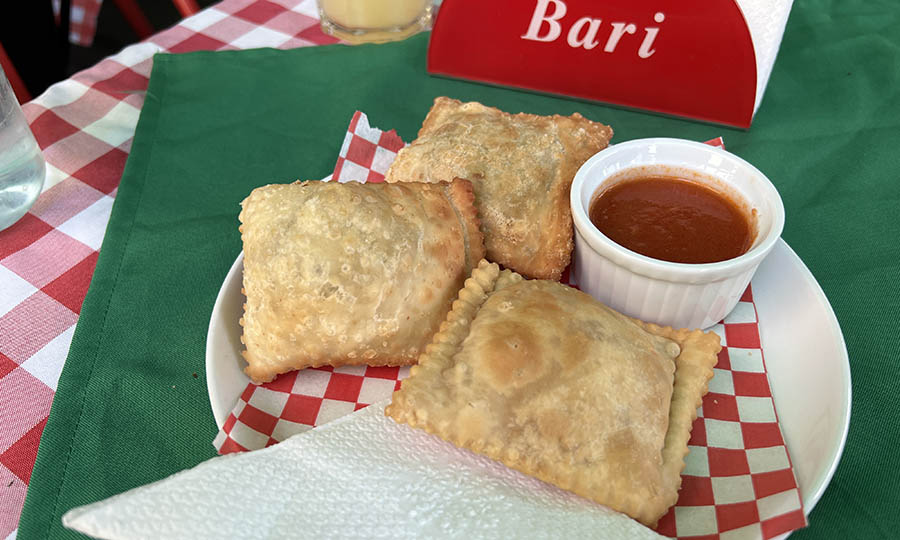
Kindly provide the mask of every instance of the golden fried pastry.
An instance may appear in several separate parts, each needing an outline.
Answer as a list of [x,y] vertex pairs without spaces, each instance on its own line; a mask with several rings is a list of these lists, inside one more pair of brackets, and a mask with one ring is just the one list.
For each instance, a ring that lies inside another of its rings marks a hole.
[[573,228],[569,202],[569,190],[576,171],[591,156],[608,145],[613,132],[608,126],[588,120],[577,113],[570,116],[541,116],[521,113],[512,115],[476,102],[465,103],[445,97],[438,97],[426,118],[417,139],[399,153],[386,175],[387,182],[408,181],[436,182],[459,177],[472,180],[485,239],[487,258],[528,277],[558,280],[569,262],[573,245]]
[[312,366],[365,364],[380,366],[413,365],[443,321],[465,280],[484,253],[470,182],[457,179],[450,183],[365,184],[310,181],[256,188],[243,202],[240,217],[244,256],[243,289],[246,299],[242,322],[247,374],[256,382],[267,382],[280,373]]
[[717,334],[658,327],[632,320],[573,288],[547,280],[524,281],[521,276],[483,261],[466,284],[441,328],[385,411],[396,420],[425,430],[451,442],[500,461],[510,467],[618,510],[652,528],[676,501],[692,423],[713,372],[720,346]]

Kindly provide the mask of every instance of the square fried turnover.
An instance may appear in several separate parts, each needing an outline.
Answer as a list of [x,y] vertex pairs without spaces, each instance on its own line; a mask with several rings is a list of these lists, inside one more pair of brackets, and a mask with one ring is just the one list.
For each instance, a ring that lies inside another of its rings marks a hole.
[[574,288],[547,280],[524,280],[519,275],[482,261],[465,285],[443,325],[386,409],[387,416],[504,463],[508,466],[629,515],[652,528],[676,501],[691,428],[721,348],[717,334],[664,328],[627,318]]
[[307,367],[353,365],[393,366],[414,364],[443,321],[467,276],[484,255],[483,239],[479,229],[470,181],[456,179],[448,183],[369,184],[310,181],[256,188],[243,202],[239,217],[244,252],[243,289],[246,299],[242,320],[246,372],[255,382],[268,382],[281,373]]
[[575,173],[588,158],[607,146],[613,133],[610,127],[587,119],[577,113],[570,116],[542,116],[522,113],[511,114],[474,102],[465,103],[445,97],[438,97],[426,117],[415,141],[400,151],[386,175],[387,182],[410,181],[436,182],[461,177],[473,182],[488,258],[527,277],[558,280],[569,262],[573,245],[573,228],[569,200],[570,187]]

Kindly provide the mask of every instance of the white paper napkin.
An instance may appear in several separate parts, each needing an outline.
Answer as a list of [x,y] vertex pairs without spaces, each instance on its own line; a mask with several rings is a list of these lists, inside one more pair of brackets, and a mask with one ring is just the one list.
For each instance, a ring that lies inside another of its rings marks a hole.
[[743,14],[750,32],[756,57],[757,71],[757,87],[754,112],[759,108],[778,53],[791,8],[794,0],[736,0]]
[[510,469],[497,462],[456,447],[426,433],[395,422],[383,415],[385,402],[371,406],[263,450],[217,457],[170,477],[90,505],[72,509],[63,516],[64,526],[98,538],[129,538],[344,538],[662,538],[657,534],[628,517]]

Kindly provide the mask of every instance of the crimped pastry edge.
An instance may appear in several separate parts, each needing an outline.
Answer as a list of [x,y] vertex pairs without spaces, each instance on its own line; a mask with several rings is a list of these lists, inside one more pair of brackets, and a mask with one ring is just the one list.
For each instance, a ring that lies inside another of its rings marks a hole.
[[[590,491],[579,476],[555,474],[526,456],[511,455],[500,448],[486,448],[490,441],[465,441],[445,427],[429,421],[427,411],[414,409],[403,389],[418,384],[413,376],[423,369],[439,373],[451,366],[454,356],[467,336],[472,322],[483,304],[492,293],[523,280],[523,276],[508,270],[500,270],[498,264],[482,261],[465,284],[444,323],[399,390],[395,391],[385,410],[386,416],[439,437],[455,445],[489,457],[509,467],[602,504],[598,499],[610,494]],[[619,510],[652,529],[662,516],[677,502],[692,425],[703,397],[706,393],[720,349],[719,336],[711,332],[664,327],[627,317],[648,333],[675,341],[681,349],[674,361],[676,366],[669,412],[669,423],[662,450],[661,487],[665,494],[654,505],[647,501],[634,505],[622,500]]]
[[[482,259],[466,281],[445,320],[433,337],[431,342],[420,356],[417,364],[411,368],[409,377],[403,383],[408,391],[418,385],[414,376],[423,370],[439,372],[451,365],[453,357],[468,334],[472,322],[483,304],[492,293],[523,280],[522,276],[509,270],[501,270],[498,264]],[[452,440],[443,433],[438,433],[431,429],[421,411],[414,411],[406,398],[406,394],[397,389],[392,395],[392,399],[385,409],[385,414],[395,420],[440,436],[446,440]]]
[[[649,333],[672,340],[681,347],[681,352],[675,359],[676,366],[672,400],[670,404],[669,423],[663,450],[663,464],[662,477],[670,492],[667,509],[676,503],[682,482],[681,473],[686,465],[684,459],[689,452],[688,445],[694,421],[697,417],[697,409],[702,405],[702,399],[708,392],[708,385],[714,374],[714,368],[718,360],[718,354],[722,349],[719,336],[713,332],[704,332],[698,329],[675,329],[669,326],[664,327],[632,318],[635,323]],[[664,512],[651,521],[653,527],[665,512]],[[694,394],[696,399],[689,399]]]
[[[452,361],[453,356],[469,332],[471,322],[486,299],[496,288],[500,275],[500,266],[482,259],[464,284],[445,319],[420,357],[417,364],[410,369],[410,376],[403,382],[408,392],[419,383],[414,376],[422,372],[434,371],[439,372],[447,367]],[[385,409],[385,415],[395,420],[440,436],[449,441],[445,436],[432,430],[427,423],[427,419],[413,410],[406,398],[406,393],[396,389],[392,395],[392,399]]]
[[484,236],[481,230],[481,222],[475,202],[475,198],[473,186],[469,180],[457,177],[450,182],[443,186],[445,195],[456,213],[461,225],[464,238],[466,265],[469,274],[485,256]]

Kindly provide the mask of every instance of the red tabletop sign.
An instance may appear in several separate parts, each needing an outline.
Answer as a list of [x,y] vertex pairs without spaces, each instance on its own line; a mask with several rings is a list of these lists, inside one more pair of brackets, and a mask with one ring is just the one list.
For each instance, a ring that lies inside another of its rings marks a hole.
[[746,128],[750,126],[754,111],[757,71],[753,44],[745,18],[734,0],[609,0],[603,1],[577,0],[443,0],[433,31],[428,52],[428,73],[579,98]]

